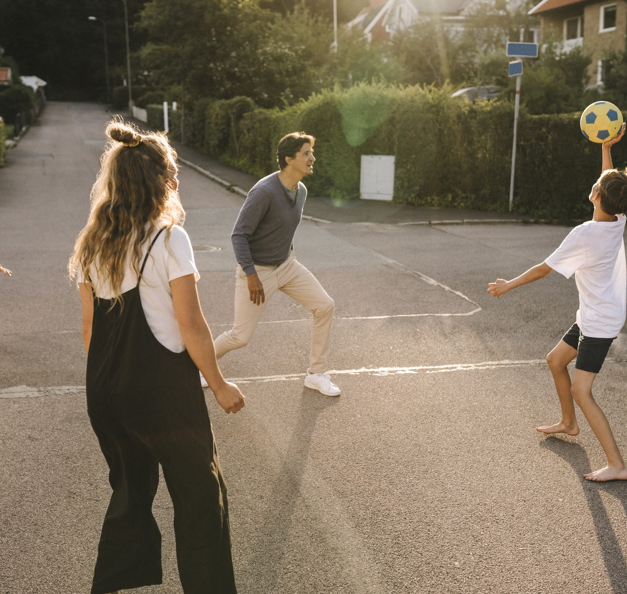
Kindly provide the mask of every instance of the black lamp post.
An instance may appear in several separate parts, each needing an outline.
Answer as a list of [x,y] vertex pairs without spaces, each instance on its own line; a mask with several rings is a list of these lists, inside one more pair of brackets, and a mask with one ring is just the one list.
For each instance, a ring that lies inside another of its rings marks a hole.
[[110,88],[109,71],[108,52],[107,35],[106,22],[103,20],[94,16],[89,16],[87,20],[94,21],[100,21],[103,26],[104,42],[105,64],[106,90],[107,101],[111,101]]
[[128,81],[127,79],[129,102],[129,110],[132,111],[133,102],[132,98],[131,77],[130,50],[129,36],[128,21],[128,13],[127,0],[122,0],[124,5],[125,25],[126,46],[127,64],[127,73]]

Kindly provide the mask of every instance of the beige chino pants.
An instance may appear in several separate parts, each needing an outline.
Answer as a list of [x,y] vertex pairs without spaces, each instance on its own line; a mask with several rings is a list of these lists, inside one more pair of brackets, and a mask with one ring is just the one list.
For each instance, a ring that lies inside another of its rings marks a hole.
[[278,289],[312,312],[313,316],[312,342],[309,369],[311,373],[325,373],[327,369],[327,357],[329,349],[334,310],[334,302],[311,272],[296,260],[293,252],[281,266],[255,266],[259,278],[264,288],[265,302],[256,306],[250,299],[247,276],[238,264],[236,272],[235,319],[233,328],[219,336],[215,342],[216,355],[218,359],[232,350],[246,346],[252,337],[268,302]]

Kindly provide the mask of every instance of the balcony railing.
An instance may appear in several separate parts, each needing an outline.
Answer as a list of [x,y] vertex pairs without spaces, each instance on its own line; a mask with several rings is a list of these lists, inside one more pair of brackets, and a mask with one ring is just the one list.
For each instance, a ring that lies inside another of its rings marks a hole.
[[572,39],[562,41],[563,52],[568,53],[574,49],[578,48],[583,46],[583,37]]

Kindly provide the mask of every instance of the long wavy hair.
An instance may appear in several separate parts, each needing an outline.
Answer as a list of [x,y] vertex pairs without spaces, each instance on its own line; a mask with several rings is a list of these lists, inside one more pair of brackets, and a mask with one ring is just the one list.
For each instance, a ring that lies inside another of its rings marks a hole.
[[163,133],[141,132],[133,125],[125,122],[120,118],[115,118],[108,123],[106,131],[109,140],[101,159],[101,168],[91,192],[91,208],[88,222],[77,238],[69,264],[70,278],[75,277],[78,271],[82,271],[84,282],[94,288],[89,275],[90,267],[95,266],[100,283],[108,284],[114,295],[114,304],[121,300],[121,289],[127,259],[130,253],[131,269],[139,276],[143,244],[148,241],[157,227],[166,229],[166,241],[174,224],[183,224],[185,216],[179,197],[176,185],[167,180],[168,168],[176,170],[176,153]]

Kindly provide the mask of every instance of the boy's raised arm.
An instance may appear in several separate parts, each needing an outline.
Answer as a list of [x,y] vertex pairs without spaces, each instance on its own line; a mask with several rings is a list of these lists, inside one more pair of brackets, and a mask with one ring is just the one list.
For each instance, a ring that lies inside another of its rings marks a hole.
[[513,279],[512,280],[498,279],[493,283],[489,283],[488,293],[489,293],[496,297],[501,297],[511,290],[519,286],[525,285],[543,278],[552,272],[552,268],[543,262],[531,268],[524,273]]
[[625,132],[627,124],[623,123],[623,124],[619,133],[616,137],[602,144],[602,172],[613,168],[610,149],[615,144],[621,140]]

